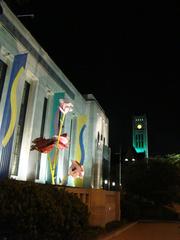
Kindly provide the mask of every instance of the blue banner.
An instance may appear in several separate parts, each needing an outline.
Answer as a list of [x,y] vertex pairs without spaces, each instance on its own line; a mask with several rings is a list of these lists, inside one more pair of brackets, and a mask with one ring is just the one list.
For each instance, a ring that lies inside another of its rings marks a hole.
[[26,62],[27,58],[27,54],[25,54],[15,55],[10,78],[5,105],[3,115],[0,131],[0,179],[2,179],[8,177],[10,160],[11,156],[13,138],[14,134],[14,131],[17,119],[17,103],[18,89],[20,82],[21,77],[25,69]]

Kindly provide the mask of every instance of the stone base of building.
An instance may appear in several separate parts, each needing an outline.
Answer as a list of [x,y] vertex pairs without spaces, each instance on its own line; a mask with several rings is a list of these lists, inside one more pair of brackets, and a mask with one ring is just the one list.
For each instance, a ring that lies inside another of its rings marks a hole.
[[103,227],[109,222],[118,220],[119,222],[120,218],[120,192],[114,191],[108,191],[101,189],[93,189],[75,188],[67,187],[65,190],[74,194],[81,199],[81,201],[87,205],[90,213],[90,220],[89,218],[90,225],[95,226],[99,226]]

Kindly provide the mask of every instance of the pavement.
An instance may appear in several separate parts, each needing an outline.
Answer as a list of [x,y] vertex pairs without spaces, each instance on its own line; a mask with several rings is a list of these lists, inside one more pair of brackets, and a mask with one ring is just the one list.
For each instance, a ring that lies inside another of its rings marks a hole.
[[180,221],[175,222],[173,221],[138,221],[125,226],[119,229],[108,234],[103,235],[98,238],[97,240],[180,240]]
[[120,234],[125,231],[126,231],[130,228],[137,224],[139,222],[134,222],[129,224],[128,224],[116,230],[106,234],[102,234],[104,235],[98,237],[97,240],[110,240],[114,238],[115,237],[119,236],[119,234]]

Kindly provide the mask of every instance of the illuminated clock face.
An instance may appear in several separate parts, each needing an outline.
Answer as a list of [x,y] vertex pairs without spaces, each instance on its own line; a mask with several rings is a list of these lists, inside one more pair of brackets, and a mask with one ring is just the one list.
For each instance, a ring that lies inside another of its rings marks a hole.
[[137,129],[142,129],[143,125],[142,127],[142,124],[138,124],[137,127]]

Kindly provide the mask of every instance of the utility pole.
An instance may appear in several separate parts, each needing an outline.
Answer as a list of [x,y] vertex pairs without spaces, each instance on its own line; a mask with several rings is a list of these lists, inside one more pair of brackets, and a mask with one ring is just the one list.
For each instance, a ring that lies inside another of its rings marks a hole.
[[119,185],[121,190],[122,186],[122,161],[121,163],[122,159],[121,160],[122,152],[122,148],[120,144],[119,155]]

